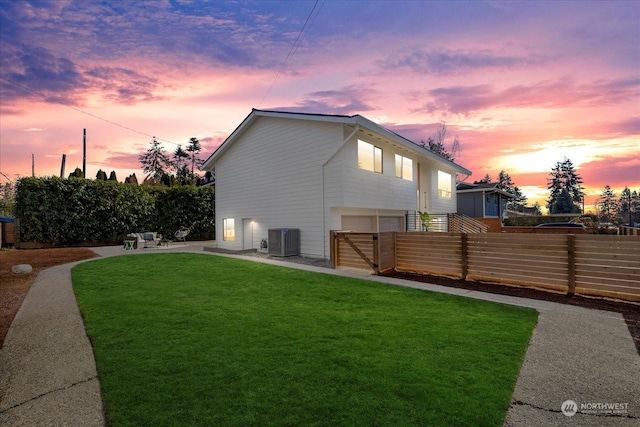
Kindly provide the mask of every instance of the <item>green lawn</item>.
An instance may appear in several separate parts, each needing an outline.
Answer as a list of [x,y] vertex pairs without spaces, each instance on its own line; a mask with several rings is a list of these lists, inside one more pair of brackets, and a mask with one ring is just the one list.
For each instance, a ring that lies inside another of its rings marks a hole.
[[114,257],[79,264],[72,271],[74,288],[95,353],[109,426],[249,426],[312,426],[406,426],[501,426],[537,316],[533,310],[328,275],[209,255],[168,253]]

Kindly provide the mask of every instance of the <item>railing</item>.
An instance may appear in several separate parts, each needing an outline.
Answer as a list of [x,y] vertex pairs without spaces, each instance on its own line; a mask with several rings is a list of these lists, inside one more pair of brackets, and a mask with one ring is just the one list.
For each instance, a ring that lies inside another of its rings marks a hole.
[[414,212],[407,212],[405,224],[406,224],[406,231],[421,231],[442,232],[448,232],[448,214],[430,214],[431,219],[427,230],[424,229],[420,216],[418,212],[412,211]]
[[406,231],[418,231],[441,232],[476,233],[485,233],[489,231],[489,226],[463,214],[452,213],[446,214],[439,214],[429,215],[432,219],[429,224],[427,230],[424,229],[419,213],[414,211],[406,213]]
[[640,228],[636,227],[624,226],[620,226],[619,229],[619,234],[622,235],[640,235]]

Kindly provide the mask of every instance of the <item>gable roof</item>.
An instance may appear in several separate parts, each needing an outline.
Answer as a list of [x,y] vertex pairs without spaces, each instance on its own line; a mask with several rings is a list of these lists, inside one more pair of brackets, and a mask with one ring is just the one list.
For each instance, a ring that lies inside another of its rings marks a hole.
[[423,156],[443,163],[462,174],[471,175],[471,171],[434,153],[427,149],[416,144],[408,139],[401,136],[379,125],[360,115],[354,115],[350,116],[277,111],[252,109],[252,111],[204,163],[202,167],[203,170],[212,167],[215,163],[222,155],[252,124],[258,117],[270,117],[305,120],[344,124],[358,126],[362,129],[366,129],[371,132],[376,133],[398,144]]
[[484,182],[480,183],[474,183],[472,184],[464,182],[459,182],[456,187],[457,193],[471,193],[475,192],[492,193],[498,193],[508,198],[514,198],[516,196],[503,190],[498,187],[499,183],[488,183]]

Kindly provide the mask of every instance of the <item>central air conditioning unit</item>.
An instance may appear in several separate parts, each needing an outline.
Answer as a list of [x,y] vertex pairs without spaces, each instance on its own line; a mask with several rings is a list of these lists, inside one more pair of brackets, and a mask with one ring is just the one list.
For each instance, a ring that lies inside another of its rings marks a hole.
[[282,228],[278,229],[268,229],[268,254],[276,256],[294,256],[300,254],[300,229],[295,229]]

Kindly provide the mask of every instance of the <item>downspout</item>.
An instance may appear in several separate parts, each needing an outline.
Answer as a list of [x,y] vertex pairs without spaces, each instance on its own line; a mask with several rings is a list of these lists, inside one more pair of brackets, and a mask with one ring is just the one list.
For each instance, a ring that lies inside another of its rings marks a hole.
[[327,253],[326,242],[326,236],[324,235],[326,230],[325,199],[325,167],[342,149],[356,133],[360,130],[360,126],[357,123],[353,131],[349,134],[338,149],[323,163],[321,167],[322,174],[321,188],[322,196],[321,200],[323,233],[322,242],[323,240],[323,255],[325,258]]

